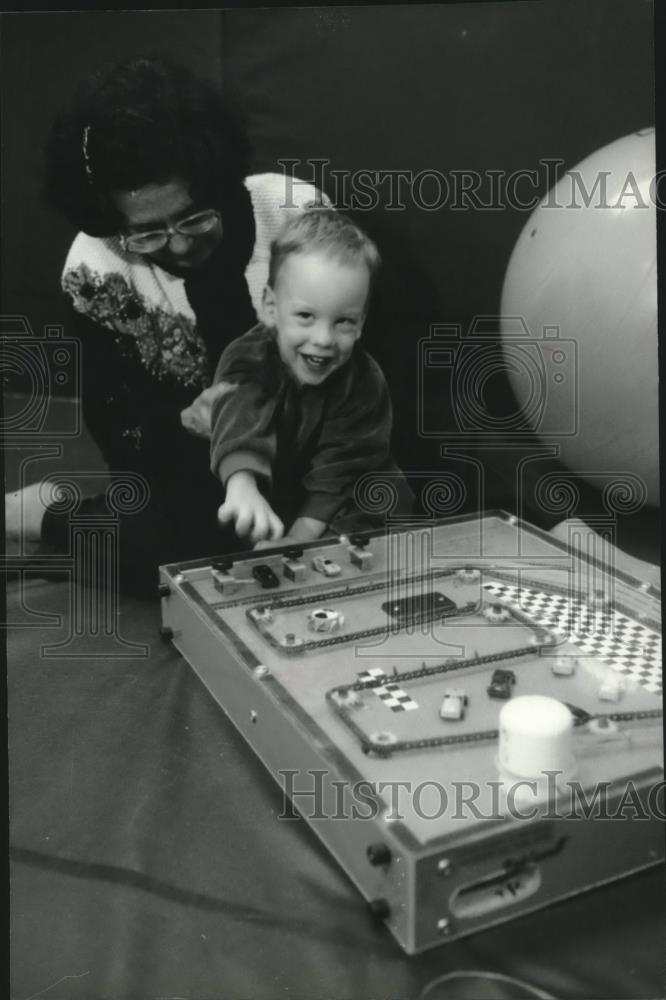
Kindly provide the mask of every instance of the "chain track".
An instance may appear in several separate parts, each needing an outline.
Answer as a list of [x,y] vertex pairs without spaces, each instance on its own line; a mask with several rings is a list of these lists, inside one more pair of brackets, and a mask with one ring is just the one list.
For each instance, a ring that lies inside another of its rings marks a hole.
[[[305,641],[292,649],[270,640],[284,652],[291,654],[299,654],[342,644],[384,636],[391,629],[397,633],[407,627],[450,618],[459,618],[479,611],[481,602],[457,608],[448,614],[437,611],[430,615],[424,614],[414,616],[404,623],[394,620],[373,628],[354,632],[328,636],[324,639],[314,639]],[[323,603],[333,601],[338,598],[348,598],[379,591],[387,591],[388,587],[385,580],[358,587],[346,586],[337,590],[317,594],[317,600]],[[455,575],[459,568],[451,568],[443,570],[399,578],[391,581],[391,586],[398,587],[420,582],[440,580]],[[312,605],[312,594],[288,599],[282,599],[260,606],[272,612],[297,607]],[[248,609],[247,614],[252,619],[249,613],[252,609]],[[270,639],[268,632],[266,637]]]
[[[494,729],[463,734],[403,741],[398,741],[390,745],[382,746],[373,743],[366,737],[361,738],[361,748],[364,753],[384,757],[389,757],[394,753],[418,749],[486,742],[495,740],[499,738],[499,730]],[[598,714],[594,715],[586,713],[574,718],[574,726],[579,727],[594,719],[606,718],[613,721],[622,722],[657,719],[664,717],[662,709]]]
[[[606,714],[605,717],[615,722],[651,719],[655,719],[663,717],[663,709],[655,709],[653,710],[645,710],[629,712],[618,712]],[[597,715],[592,718],[601,718],[601,715]]]
[[499,730],[487,730],[471,733],[438,737],[426,738],[418,740],[400,741],[385,747],[378,747],[369,740],[365,740],[362,746],[363,753],[371,753],[380,756],[387,757],[396,752],[402,752],[415,749],[425,749],[435,747],[484,742],[495,740],[499,737]]
[[[385,580],[360,586],[347,585],[343,588],[316,594],[317,601],[327,601],[339,598],[347,598],[378,591],[388,591],[389,586],[398,587],[420,582],[433,580],[440,580],[454,574],[457,569],[447,569],[404,577],[392,578],[388,586]],[[281,599],[262,606],[272,611],[278,611],[286,608],[297,607],[312,604],[312,595]]]
[[[339,687],[330,692],[370,690],[385,684],[420,679],[439,674],[464,670],[534,654],[541,647],[532,645],[499,653],[477,656],[461,661],[447,662],[391,675],[368,682],[357,682]],[[483,743],[498,739],[500,730],[492,729],[469,733],[400,741],[386,746],[378,746],[364,736],[360,736],[362,752],[384,757],[401,752],[447,746],[454,746]],[[510,573],[489,567],[480,570],[482,588],[484,576],[576,600],[587,604],[588,595],[553,583],[518,576],[520,568]],[[574,726],[579,727],[594,719],[606,718],[615,722],[627,722],[663,718],[663,709],[617,712],[593,715],[579,709],[574,711]],[[309,641],[298,647],[298,651],[308,651],[386,634],[386,626],[331,637]],[[359,587],[348,586],[316,595],[324,602],[388,589],[386,582],[382,581]],[[456,574],[457,567],[391,580],[392,585],[396,587],[427,581],[440,580]],[[289,599],[283,599],[266,606],[272,611],[312,604],[311,595]],[[478,610],[478,605],[471,609],[459,610],[450,615],[420,616],[402,626],[453,617]],[[358,735],[358,728],[352,721],[347,708],[337,705],[336,710]],[[612,607],[632,620],[636,620],[635,612],[616,601]],[[659,632],[662,624],[646,617],[640,624]],[[530,621],[533,628],[548,628]]]
[[396,634],[409,626],[413,626],[430,622],[441,622],[449,618],[457,619],[473,614],[478,611],[480,606],[476,604],[469,607],[458,608],[449,614],[435,612],[431,615],[423,615],[416,616],[405,622],[391,621],[384,625],[373,628],[352,633],[340,633],[333,636],[329,636],[325,639],[307,641],[299,649],[308,650],[319,649],[344,643],[356,642],[361,639],[383,636],[389,631],[394,631]]
[[341,686],[346,690],[358,691],[383,686],[388,681],[392,683],[421,679],[440,674],[456,671],[465,670],[527,655],[534,655],[540,647],[532,645],[512,650],[472,657],[464,660],[447,661],[433,666],[423,666],[418,669],[390,675],[367,682],[358,681],[353,684]]

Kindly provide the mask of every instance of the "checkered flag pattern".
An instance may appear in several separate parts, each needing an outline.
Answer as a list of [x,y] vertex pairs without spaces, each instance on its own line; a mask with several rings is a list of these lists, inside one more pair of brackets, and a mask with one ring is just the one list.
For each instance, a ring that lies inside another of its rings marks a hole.
[[651,693],[660,694],[662,689],[662,644],[660,635],[616,610],[597,610],[580,601],[572,601],[565,596],[488,581],[484,587],[492,596],[506,603],[538,625],[546,627],[556,634],[565,635],[587,655],[595,657],[629,680],[639,684]]
[[378,668],[373,668],[358,673],[358,682],[365,686],[383,678],[388,680],[388,677],[382,669]]
[[397,683],[390,681],[389,676],[379,668],[372,668],[367,671],[363,671],[358,674],[358,680],[361,684],[366,685],[383,679],[387,682],[372,688],[373,692],[377,695],[384,704],[394,712],[409,711],[418,708],[418,703],[411,698]]

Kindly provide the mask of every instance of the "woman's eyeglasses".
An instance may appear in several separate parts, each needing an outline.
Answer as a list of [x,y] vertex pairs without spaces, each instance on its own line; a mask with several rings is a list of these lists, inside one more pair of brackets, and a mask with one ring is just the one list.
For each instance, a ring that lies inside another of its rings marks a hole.
[[157,252],[166,246],[172,236],[177,235],[193,238],[207,234],[215,228],[221,221],[220,213],[214,209],[210,209],[199,212],[163,229],[131,234],[121,234],[119,238],[123,250],[139,254],[148,254]]

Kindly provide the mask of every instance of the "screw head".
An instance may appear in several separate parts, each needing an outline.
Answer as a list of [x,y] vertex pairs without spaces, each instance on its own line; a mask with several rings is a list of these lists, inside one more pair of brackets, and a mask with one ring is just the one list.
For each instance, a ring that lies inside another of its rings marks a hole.
[[449,934],[451,931],[450,919],[446,918],[440,918],[437,922],[437,929],[440,934],[445,935]]
[[452,871],[452,866],[450,860],[447,858],[442,858],[438,860],[437,866],[438,874],[445,876],[449,876]]

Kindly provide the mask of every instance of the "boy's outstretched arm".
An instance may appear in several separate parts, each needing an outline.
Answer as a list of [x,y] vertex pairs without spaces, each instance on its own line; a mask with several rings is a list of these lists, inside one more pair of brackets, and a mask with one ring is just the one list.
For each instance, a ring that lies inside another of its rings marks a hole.
[[[276,450],[274,415],[280,388],[278,381],[270,392],[264,383],[266,370],[272,370],[265,350],[269,345],[256,329],[228,345],[221,358],[216,371],[215,398],[211,400],[211,469],[224,485],[226,493],[225,501],[217,511],[220,523],[233,523],[237,534],[249,538],[252,543],[279,539],[285,531],[282,524],[258,486],[258,481],[270,486]],[[218,394],[216,386],[223,381],[230,387]]]
[[253,473],[245,470],[239,470],[230,476],[226,484],[226,497],[218,512],[218,519],[223,524],[233,522],[237,534],[242,537],[248,536],[254,545],[258,542],[277,540],[281,538],[284,528],[282,523],[258,488]]

